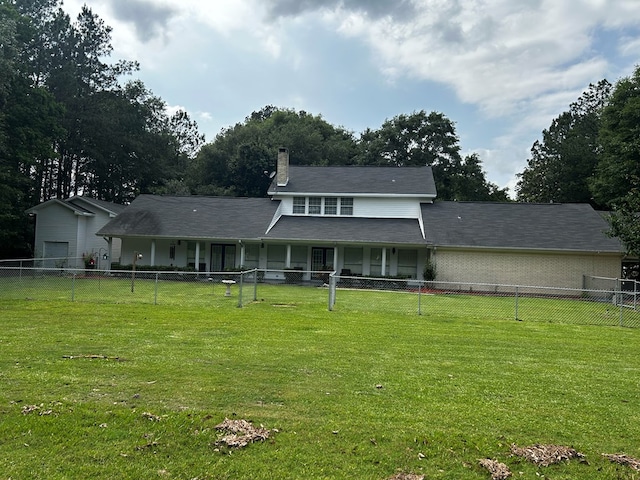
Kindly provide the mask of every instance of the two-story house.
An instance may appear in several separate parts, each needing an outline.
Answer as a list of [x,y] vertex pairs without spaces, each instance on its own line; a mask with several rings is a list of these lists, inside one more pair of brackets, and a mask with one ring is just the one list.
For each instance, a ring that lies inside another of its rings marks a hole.
[[267,278],[282,278],[284,269],[297,268],[306,272],[328,270],[366,276],[404,276],[421,279],[426,261],[435,263],[438,280],[559,286],[582,288],[582,275],[619,276],[622,257],[621,242],[606,236],[607,222],[587,204],[538,204],[435,201],[436,191],[431,167],[332,167],[290,166],[287,149],[279,149],[276,173],[268,192],[270,198],[253,198],[140,195],[121,213],[97,232],[99,236],[122,241],[122,264],[132,263],[134,254],[143,254],[138,265],[192,267],[200,271],[223,271],[241,267],[268,269]]

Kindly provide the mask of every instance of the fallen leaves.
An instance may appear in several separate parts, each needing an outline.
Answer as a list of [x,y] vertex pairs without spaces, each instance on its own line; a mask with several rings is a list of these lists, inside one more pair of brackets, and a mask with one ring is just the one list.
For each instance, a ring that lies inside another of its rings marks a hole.
[[507,465],[498,461],[486,458],[487,459],[480,459],[479,462],[481,466],[488,470],[491,475],[491,480],[504,480],[511,476],[512,474]]
[[158,422],[161,421],[162,418],[160,416],[152,414],[153,413],[148,412],[144,412],[141,414],[143,418],[147,419],[154,422]]
[[517,456],[522,457],[539,466],[547,466],[576,458],[585,459],[583,454],[570,447],[557,445],[545,445],[537,444],[526,447],[519,447],[512,443],[511,448],[511,453]]
[[220,431],[226,434],[215,443],[218,444],[225,444],[229,447],[234,448],[241,448],[257,441],[264,441],[269,438],[271,431],[262,426],[256,427],[249,421],[241,419],[234,420],[226,418],[223,422],[215,426],[215,429]]
[[116,356],[110,356],[95,354],[86,354],[82,355],[63,355],[62,358],[67,359],[95,359],[114,360],[119,361],[123,360],[120,357]]
[[388,480],[424,480],[425,476],[423,475],[414,474],[410,473],[398,473],[389,478]]
[[637,471],[640,471],[640,460],[623,454],[603,454],[603,456],[611,461],[611,462],[630,467],[631,468]]

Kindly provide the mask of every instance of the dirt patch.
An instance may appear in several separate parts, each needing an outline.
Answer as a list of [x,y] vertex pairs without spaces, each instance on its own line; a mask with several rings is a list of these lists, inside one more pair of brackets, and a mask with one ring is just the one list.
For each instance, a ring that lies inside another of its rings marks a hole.
[[215,442],[218,445],[223,444],[232,448],[241,448],[258,441],[265,441],[270,437],[271,431],[262,426],[256,427],[249,421],[241,419],[233,420],[227,418],[222,422],[214,427],[225,435]]
[[400,473],[390,476],[388,480],[424,480],[425,476],[423,475],[414,474],[410,473]]
[[511,476],[512,474],[507,465],[498,461],[486,458],[487,459],[480,459],[479,461],[480,465],[486,469],[491,475],[491,480],[505,480]]
[[84,355],[63,355],[62,358],[67,359],[97,359],[110,360],[120,361],[124,360],[117,356],[110,356],[94,354],[86,354]]
[[512,443],[510,450],[512,454],[523,458],[539,466],[547,466],[576,458],[586,461],[583,454],[570,447],[557,445],[543,445],[537,444],[525,447],[519,447]]
[[621,465],[627,466],[637,471],[640,471],[640,460],[632,457],[630,457],[624,454],[603,454],[603,456],[611,461],[611,462],[620,464]]

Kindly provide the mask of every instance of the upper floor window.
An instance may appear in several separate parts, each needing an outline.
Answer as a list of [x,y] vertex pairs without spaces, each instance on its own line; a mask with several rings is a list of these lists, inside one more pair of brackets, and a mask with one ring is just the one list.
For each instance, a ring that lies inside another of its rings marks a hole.
[[293,197],[293,208],[292,213],[302,215],[338,215],[342,215],[353,216],[353,197]]
[[304,197],[294,197],[293,200],[293,213],[296,214],[305,214],[306,212],[306,198]]
[[320,197],[311,197],[309,198],[309,202],[308,211],[309,215],[320,215],[321,213],[321,206],[322,198]]
[[341,197],[340,202],[340,215],[353,215],[353,198],[349,197]]
[[328,197],[324,199],[324,214],[327,215],[337,215],[337,198],[333,197]]

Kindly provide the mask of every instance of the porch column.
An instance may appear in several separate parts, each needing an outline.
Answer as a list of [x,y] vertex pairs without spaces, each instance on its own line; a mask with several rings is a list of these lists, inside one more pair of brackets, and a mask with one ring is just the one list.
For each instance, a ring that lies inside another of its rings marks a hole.
[[290,244],[287,244],[286,249],[286,255],[285,264],[285,268],[290,268],[291,266],[291,251],[292,249]]
[[195,253],[195,270],[198,271],[199,271],[199,267],[200,249],[200,242],[198,241],[196,241],[195,248],[196,248]]
[[382,249],[382,256],[381,275],[384,276],[386,275],[386,259],[387,249],[388,248],[384,247]]
[[243,240],[239,240],[240,246],[240,266],[244,268],[245,264],[245,244],[241,241]]
[[150,261],[150,265],[153,266],[155,265],[156,244],[156,240],[154,238],[151,243]]
[[108,237],[107,242],[108,246],[107,247],[107,265],[106,272],[109,273],[111,269],[112,257],[112,245],[113,237]]

